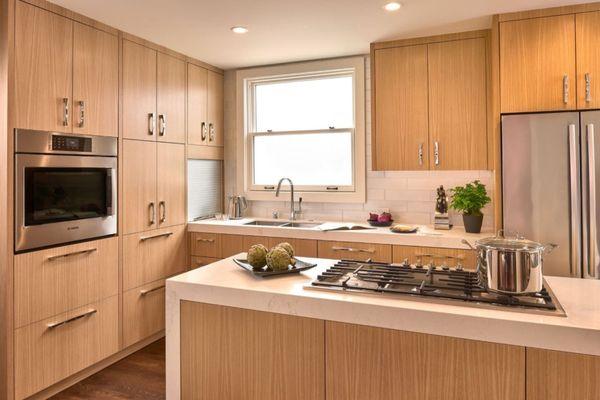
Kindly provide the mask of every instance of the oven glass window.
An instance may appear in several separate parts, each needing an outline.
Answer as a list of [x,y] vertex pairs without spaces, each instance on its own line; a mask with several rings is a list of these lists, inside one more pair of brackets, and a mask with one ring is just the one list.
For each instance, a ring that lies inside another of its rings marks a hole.
[[111,191],[110,169],[100,168],[25,168],[25,225],[36,225],[57,222],[102,217],[106,216],[110,213],[112,195]]

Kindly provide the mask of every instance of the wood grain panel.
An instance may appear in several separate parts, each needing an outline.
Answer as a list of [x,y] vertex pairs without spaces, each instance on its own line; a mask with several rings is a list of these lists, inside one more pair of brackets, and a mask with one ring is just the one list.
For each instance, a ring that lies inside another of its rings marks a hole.
[[[118,137],[118,75],[119,69],[118,40],[116,36],[80,23],[74,23],[73,56],[73,132],[76,133]],[[79,102],[84,102],[82,106]]]
[[157,140],[165,142],[185,143],[185,114],[186,102],[185,98],[186,86],[186,62],[159,52],[157,59],[157,108],[158,118],[163,115],[166,122],[166,128],[163,135],[160,134],[160,122],[157,118]]
[[295,251],[295,255],[301,257],[317,257],[318,249],[317,240],[304,239],[288,238],[270,237],[268,240],[268,247],[271,248],[282,242],[288,242],[294,247]]
[[[182,224],[186,222],[186,169],[185,144],[158,143],[157,148],[157,199],[158,203],[157,214],[158,223],[160,227],[170,226]],[[164,202],[164,206],[160,208],[161,202]]]
[[424,37],[419,37],[388,41],[371,43],[371,50],[375,50],[396,47],[403,47],[450,41],[478,38],[484,37],[489,34],[489,29],[483,29],[485,30],[480,30],[443,34]]
[[180,226],[158,229],[151,232],[127,235],[123,239],[123,290],[127,290],[174,275],[187,270],[187,251],[185,225]]
[[[500,23],[500,73],[501,95],[501,112],[514,112],[566,110],[576,109],[575,24],[575,15],[558,16],[506,22]],[[568,76],[570,86],[567,104],[563,100],[563,79],[564,75]]]
[[[207,143],[208,138],[207,134],[208,130],[208,70],[188,63],[187,102],[187,140],[188,144],[203,145]],[[205,134],[203,134],[203,128],[205,128]]]
[[136,343],[160,331],[165,329],[165,281],[161,280],[133,289],[123,292],[123,346],[127,347]]
[[262,400],[278,399],[295,400],[325,400],[324,321],[306,318],[183,301],[181,307],[181,399]]
[[20,1],[16,1],[15,40],[15,87],[15,108],[14,106],[16,128],[23,128],[62,132],[72,132],[72,119],[68,117],[68,126],[63,125],[64,106],[62,101],[67,98],[71,107],[72,88],[73,22],[65,18]]
[[[577,71],[577,109],[591,109],[600,108],[600,49],[598,45],[600,38],[600,12],[576,14],[576,39]],[[589,96],[586,96],[586,89],[589,85]],[[588,83],[590,84],[586,84],[586,75]]]
[[527,348],[526,352],[527,366],[527,400],[595,400],[600,398],[600,383],[597,378],[600,374],[600,357],[539,349]]
[[219,147],[200,145],[187,145],[187,159],[208,160],[224,160],[224,147]]
[[237,235],[224,234],[220,235],[221,245],[221,249],[220,258],[226,258],[244,252],[248,250],[245,245],[243,235]]
[[393,245],[393,263],[402,263],[406,258],[412,265],[418,261],[424,264],[431,262],[433,256],[434,263],[439,266],[443,263],[451,267],[455,267],[458,261],[465,269],[476,269],[477,263],[477,253],[471,250],[428,247],[401,246]]
[[205,257],[197,256],[192,256],[191,259],[191,265],[190,269],[194,269],[206,266],[220,260],[220,258]]
[[[14,290],[15,329],[35,322],[117,294],[118,290],[118,237],[93,241],[17,255],[15,259],[14,276],[15,292]],[[91,249],[91,252],[80,253]]]
[[[208,105],[207,113],[209,124],[208,145],[215,146],[224,146],[224,99],[223,94],[224,90],[223,75],[216,73],[212,71],[208,71],[207,91]],[[213,124],[213,134],[211,134],[210,124]]]
[[381,400],[429,400],[433,399],[456,400],[525,400],[525,349],[520,347],[369,327],[326,321],[326,387],[328,400],[376,399]]
[[[118,311],[118,296],[114,296],[105,300],[23,327],[15,331],[15,398],[22,399],[33,394],[117,352],[119,348]],[[96,309],[95,313],[54,328],[49,328],[48,324],[65,321]]]
[[[486,42],[485,38],[479,38],[432,44],[428,45],[429,107],[430,154],[429,158],[431,169],[456,170],[487,170],[487,101]],[[434,142],[438,142],[439,156],[439,164],[434,161]]]
[[318,241],[318,258],[339,259],[364,261],[370,258],[372,261],[385,262],[392,262],[392,246],[384,244],[360,243],[332,241]]
[[[215,258],[221,258],[222,241],[227,237],[234,235],[223,235],[212,233],[205,233],[193,232],[190,236],[190,243],[191,255]],[[236,240],[238,238],[236,234]],[[242,242],[241,238],[239,241]],[[224,258],[228,256],[223,256]]]
[[261,244],[268,248],[269,248],[269,238],[264,236],[254,236],[247,235],[243,236],[243,252],[247,252],[251,246],[258,244]]
[[[123,110],[122,121],[123,137],[129,139],[135,139],[155,141],[158,131],[156,110],[157,102],[157,52],[153,50],[127,40],[123,40],[122,45],[123,58],[122,63],[122,106]],[[154,134],[150,133],[149,120],[153,112],[155,116],[155,124]]]
[[[155,229],[158,222],[157,183],[157,144],[144,141],[124,140],[122,160],[123,176],[122,189],[123,193],[122,222],[123,230],[125,234],[145,231]],[[154,204],[154,219],[152,215],[151,202]]]
[[[373,55],[373,70],[372,141],[373,170],[428,170],[428,117],[427,46],[421,45],[376,50]],[[420,148],[422,148],[423,159],[418,156]]]

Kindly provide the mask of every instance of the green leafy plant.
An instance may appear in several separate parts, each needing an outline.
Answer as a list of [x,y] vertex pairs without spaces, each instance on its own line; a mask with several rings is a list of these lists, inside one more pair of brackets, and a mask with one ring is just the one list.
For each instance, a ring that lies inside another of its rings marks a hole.
[[458,186],[450,190],[452,193],[452,198],[450,203],[450,207],[466,215],[470,215],[479,216],[483,215],[481,211],[491,200],[487,193],[486,187],[478,180],[476,180],[471,183],[469,183],[464,186]]

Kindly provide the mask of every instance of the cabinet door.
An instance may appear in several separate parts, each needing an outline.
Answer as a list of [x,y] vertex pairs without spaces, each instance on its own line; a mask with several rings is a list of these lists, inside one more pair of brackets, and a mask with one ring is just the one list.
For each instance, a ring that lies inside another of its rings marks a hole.
[[374,52],[373,85],[374,104],[372,149],[373,165],[373,170],[428,170],[428,137],[427,46],[421,45],[377,50]]
[[157,141],[170,142],[185,143],[185,112],[186,66],[185,62],[173,57],[158,52],[157,71],[157,110],[158,114],[157,125]]
[[339,260],[352,260],[363,261],[369,259],[378,262],[384,262],[388,263],[392,262],[392,249],[391,245],[383,244],[346,242],[328,241],[318,241],[318,257]]
[[75,22],[74,27],[73,52],[73,132],[77,133],[110,136],[118,136],[118,37],[91,27]]
[[22,128],[64,132],[71,132],[72,128],[71,118],[72,76],[73,22],[55,14],[17,0],[16,4],[15,35],[15,127]]
[[123,39],[123,80],[122,84],[123,90],[123,138],[156,141],[157,125],[156,109],[157,89],[157,77],[156,73],[157,55],[156,51]]
[[414,264],[418,262],[425,264],[433,261],[435,265],[439,266],[444,264],[454,268],[459,263],[466,269],[476,270],[477,264],[477,254],[474,250],[444,248],[426,247],[404,246],[393,245],[393,263],[402,263],[406,258],[410,264]]
[[187,98],[188,143],[198,145],[206,144],[208,140],[208,117],[207,113],[208,109],[208,70],[188,63],[188,100]]
[[181,144],[159,143],[157,150],[157,188],[158,210],[158,221],[160,227],[178,225],[186,222],[186,214],[185,207],[186,203],[185,168],[185,145]]
[[207,86],[208,90],[208,118],[209,122],[208,131],[208,144],[214,146],[223,146],[224,142],[223,121],[224,117],[223,110],[223,75],[208,70],[208,82]]
[[595,109],[600,108],[600,47],[597,45],[600,40],[600,12],[592,12],[586,13],[576,14],[576,43],[577,65],[577,109]]
[[482,38],[430,44],[428,48],[429,68],[429,121],[430,143],[430,168],[438,170],[479,170],[487,168],[487,125],[486,110],[487,106],[486,63],[486,40]]
[[127,347],[136,343],[160,331],[165,329],[165,280],[159,280],[141,287],[129,290],[123,293],[123,347]]
[[269,244],[268,247],[271,248],[282,242],[287,242],[291,244],[294,248],[295,252],[295,256],[302,257],[317,257],[318,252],[317,247],[317,241],[309,239],[283,238],[279,237],[270,237],[268,241]]
[[[518,112],[568,110],[576,108],[575,39],[575,15],[564,15],[550,17],[504,22],[500,24],[500,62],[501,112]],[[565,83],[568,83],[568,93],[565,93]]]
[[157,227],[158,219],[158,205],[156,201],[156,192],[157,152],[155,143],[140,141],[124,140],[123,149],[123,208],[123,229],[125,234],[146,231]]

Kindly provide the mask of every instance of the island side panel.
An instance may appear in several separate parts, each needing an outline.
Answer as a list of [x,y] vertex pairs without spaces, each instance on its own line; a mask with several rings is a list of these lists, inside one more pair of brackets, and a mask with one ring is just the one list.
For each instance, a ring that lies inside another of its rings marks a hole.
[[456,400],[525,400],[525,348],[521,347],[371,327],[326,321],[326,384],[328,400],[355,400],[362,399],[395,400],[400,399],[423,400],[435,399]]
[[321,320],[185,301],[181,301],[180,313],[181,399],[231,399],[260,400],[278,399],[295,400],[325,400],[324,342],[325,322]]

